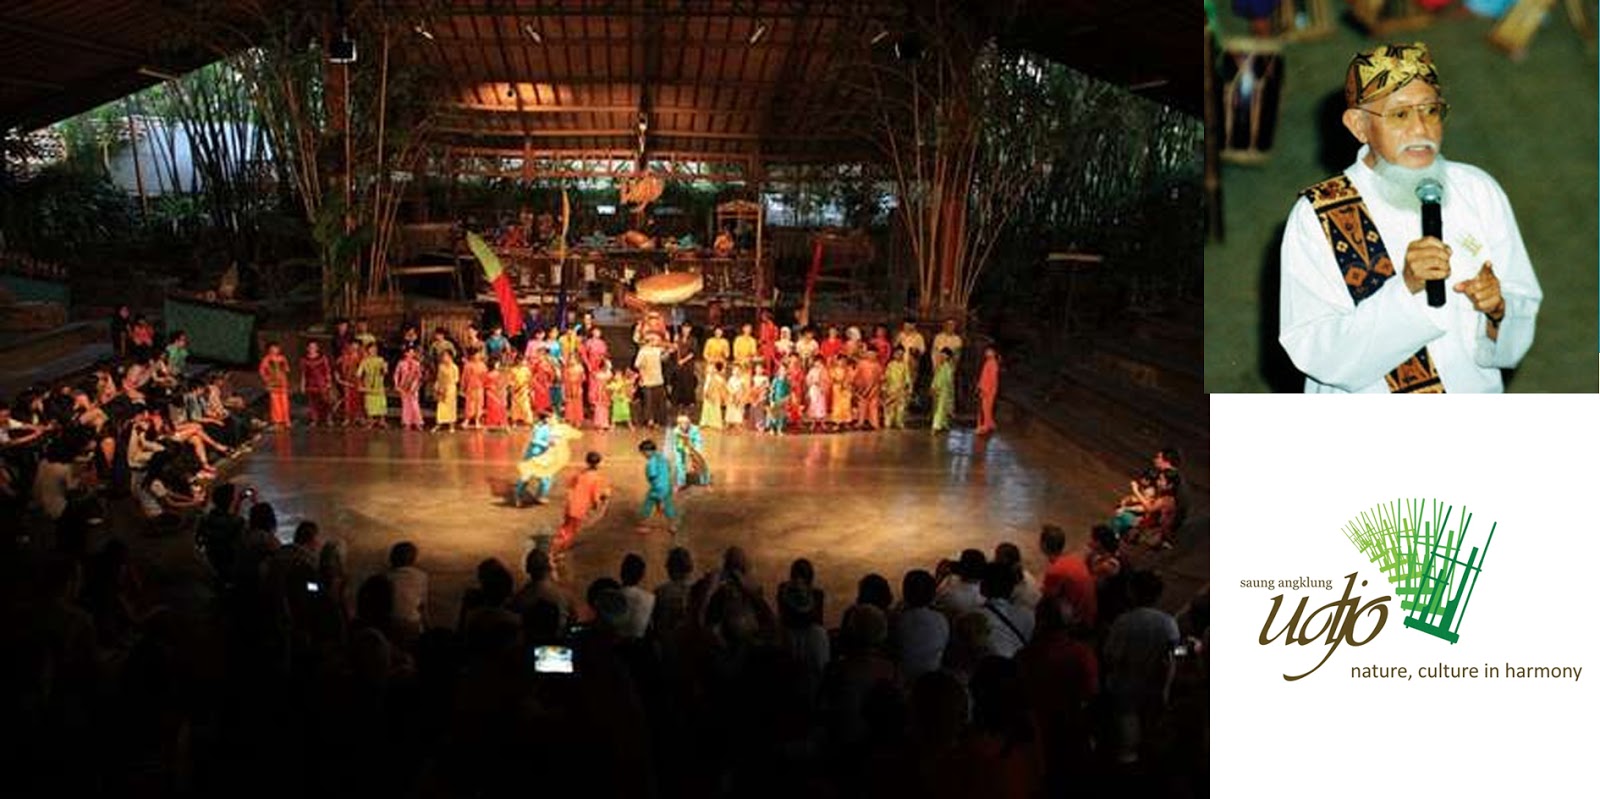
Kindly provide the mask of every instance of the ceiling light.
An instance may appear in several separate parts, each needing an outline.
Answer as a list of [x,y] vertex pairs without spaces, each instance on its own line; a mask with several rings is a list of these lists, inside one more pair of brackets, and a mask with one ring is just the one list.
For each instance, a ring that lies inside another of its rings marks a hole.
[[543,44],[543,39],[541,33],[530,23],[522,23],[522,31],[537,44]]
[[889,31],[885,28],[880,30],[870,39],[870,44],[876,45],[889,36]]
[[756,27],[749,37],[748,41],[750,45],[755,45],[767,33],[768,27],[765,22],[758,22]]
[[414,25],[414,31],[425,38],[431,41],[435,39],[434,35],[425,24],[420,22]]

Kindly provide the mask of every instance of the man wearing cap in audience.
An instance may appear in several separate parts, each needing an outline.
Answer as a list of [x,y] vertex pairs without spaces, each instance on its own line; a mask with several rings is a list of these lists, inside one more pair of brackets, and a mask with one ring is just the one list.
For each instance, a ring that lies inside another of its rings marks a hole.
[[[1362,144],[1355,162],[1343,173],[1305,190],[1293,208],[1284,233],[1281,255],[1280,343],[1305,376],[1307,393],[1466,393],[1503,391],[1501,370],[1516,367],[1531,346],[1542,295],[1508,199],[1496,181],[1478,167],[1447,160],[1439,153],[1448,110],[1437,70],[1425,45],[1383,45],[1357,55],[1347,69],[1343,125]],[[1422,235],[1423,198],[1437,184],[1443,238]],[[1445,290],[1442,306],[1430,305],[1426,285],[1437,279]]]

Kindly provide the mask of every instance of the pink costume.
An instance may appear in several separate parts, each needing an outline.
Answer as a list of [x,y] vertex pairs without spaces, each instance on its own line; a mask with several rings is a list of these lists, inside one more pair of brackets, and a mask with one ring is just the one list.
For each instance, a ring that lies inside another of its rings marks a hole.
[[409,358],[402,358],[394,372],[395,387],[400,396],[402,405],[401,422],[402,426],[421,426],[423,422],[419,396],[422,379],[422,367],[419,361]]
[[605,430],[611,428],[610,413],[611,398],[607,386],[612,377],[612,372],[606,368],[603,359],[597,368],[590,371],[588,387],[593,424],[595,428]]
[[826,420],[828,414],[827,403],[827,390],[824,385],[825,373],[821,361],[815,361],[807,374],[806,381],[808,405],[807,410],[807,415],[810,420],[819,422]]

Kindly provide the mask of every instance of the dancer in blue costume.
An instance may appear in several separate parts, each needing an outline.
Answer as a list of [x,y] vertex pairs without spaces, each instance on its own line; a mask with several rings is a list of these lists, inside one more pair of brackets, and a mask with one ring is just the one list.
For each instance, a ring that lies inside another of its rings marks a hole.
[[[552,446],[552,430],[549,412],[540,413],[538,420],[532,429],[532,433],[522,456],[524,461],[544,454]],[[547,496],[551,487],[553,475],[538,478],[538,490],[532,501],[536,504],[542,505],[548,502]],[[512,498],[514,506],[521,507],[522,498],[530,478],[523,477],[516,482]]]
[[669,531],[676,532],[678,520],[678,515],[673,503],[674,483],[670,464],[665,455],[659,452],[654,441],[645,439],[639,446],[639,450],[647,459],[645,472],[648,486],[648,491],[640,511],[640,524],[647,522],[652,516],[655,509],[659,507],[663,516],[667,519]]

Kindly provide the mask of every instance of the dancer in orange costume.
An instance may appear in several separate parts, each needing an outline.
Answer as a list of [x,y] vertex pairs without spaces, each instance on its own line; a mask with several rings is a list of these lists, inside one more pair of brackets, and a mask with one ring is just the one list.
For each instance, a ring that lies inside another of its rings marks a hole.
[[977,386],[980,401],[979,422],[976,432],[980,434],[992,433],[995,429],[994,408],[998,393],[1000,359],[992,345],[984,349],[983,362]]

